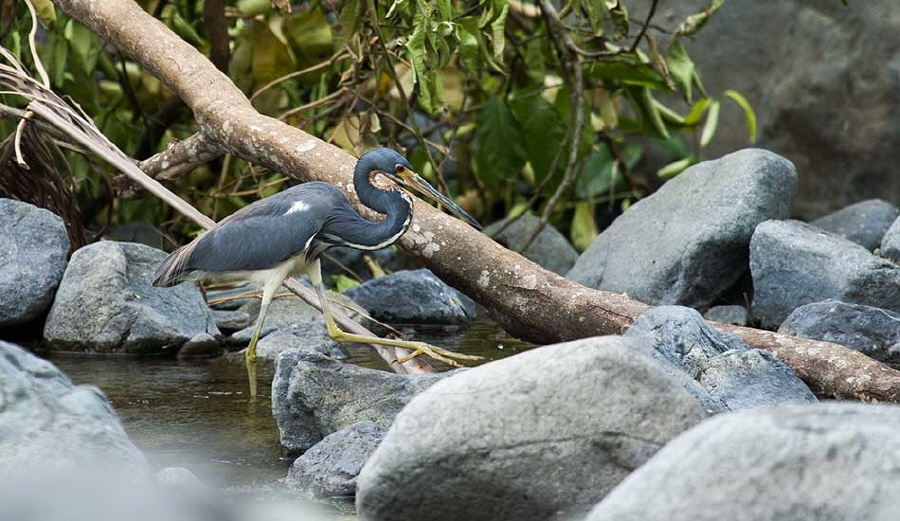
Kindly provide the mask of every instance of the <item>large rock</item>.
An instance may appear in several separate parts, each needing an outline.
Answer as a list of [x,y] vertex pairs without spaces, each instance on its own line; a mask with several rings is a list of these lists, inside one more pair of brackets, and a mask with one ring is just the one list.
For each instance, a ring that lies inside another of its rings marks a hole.
[[0,198],[0,288],[0,328],[23,323],[37,318],[49,308],[66,267],[66,258],[71,245],[62,219],[51,212],[26,203]]
[[229,509],[222,508],[221,498],[199,498],[182,484],[163,490],[143,456],[127,437],[117,416],[102,393],[92,386],[74,386],[68,378],[50,363],[35,357],[17,346],[0,341],[0,519],[54,521],[74,520],[115,521],[126,519],[134,521],[170,520],[175,521],[235,520]]
[[475,318],[475,304],[468,297],[444,283],[428,269],[402,271],[373,279],[346,291],[345,294],[365,309],[376,320],[397,324],[457,324],[469,322]]
[[327,435],[361,421],[372,421],[384,428],[390,426],[398,412],[417,394],[423,391],[443,377],[439,374],[401,375],[342,363],[318,353],[296,350],[287,350],[276,359],[276,370],[272,385],[272,409],[282,445],[290,452],[303,452],[319,442]]
[[871,199],[854,204],[811,222],[815,226],[843,237],[862,246],[871,251],[879,247],[885,234],[892,224],[900,215],[900,210],[892,204],[880,199]]
[[[900,159],[900,112],[897,95],[897,78],[900,73],[900,11],[895,0],[869,0],[842,5],[840,1],[785,0],[777,2],[727,2],[692,40],[685,44],[700,73],[707,91],[718,98],[725,89],[735,89],[745,95],[756,111],[759,133],[758,145],[785,156],[796,165],[801,178],[794,215],[809,220],[859,200],[900,193],[900,175],[896,175]],[[747,134],[743,113],[731,100],[724,99],[716,134],[708,150],[713,157],[747,146]],[[671,29],[687,16],[709,7],[709,0],[687,0],[666,5],[666,16],[656,16],[653,22]],[[646,13],[650,0],[634,0],[627,3],[632,14],[639,17]]]
[[540,223],[540,218],[533,216],[526,215],[518,218],[500,233],[499,231],[506,224],[507,220],[499,221],[490,225],[484,229],[484,233],[514,251],[521,251],[522,255],[543,267],[560,275],[565,275],[573,266],[578,256],[577,252],[564,236],[552,225],[547,224],[523,252],[522,247]]
[[587,521],[802,521],[847,520],[893,521],[900,511],[900,496],[894,492],[900,488],[900,407],[893,405],[874,405],[854,403],[824,403],[815,405],[752,409],[718,416],[702,423],[671,442],[609,494],[588,516]]
[[695,165],[667,183],[652,195],[636,203],[612,223],[579,258],[567,277],[590,287],[626,294],[648,304],[679,304],[694,307],[708,306],[738,280],[747,268],[747,246],[757,224],[768,219],[788,218],[796,186],[796,174],[790,162],[768,151],[749,149]]
[[292,463],[285,481],[287,486],[305,491],[316,497],[352,499],[355,494],[357,478],[364,464],[385,436],[385,429],[372,421],[362,421],[328,435]]
[[900,264],[900,218],[897,218],[885,234],[880,245],[880,254],[898,264]]
[[857,244],[804,223],[793,221],[769,221],[758,226],[750,244],[750,263],[754,288],[753,313],[764,328],[775,329],[796,308],[805,304],[831,299],[900,311],[900,266],[872,254]]
[[727,324],[742,326],[747,326],[749,321],[748,312],[745,307],[738,305],[722,305],[715,306],[707,310],[703,315],[706,320]]
[[36,357],[16,345],[0,341],[0,478],[29,466],[42,464],[63,465],[67,463],[93,466],[104,463],[143,472],[146,463],[143,456],[130,441],[105,396],[96,387],[76,386],[52,364]]
[[153,274],[165,255],[162,251],[140,244],[102,241],[77,250],[72,256],[59,288],[44,329],[44,340],[51,348],[95,353],[158,354],[176,350],[189,340],[200,334],[219,335],[214,318],[198,289],[189,282],[170,288],[156,288],[151,286]]
[[584,512],[627,475],[678,434],[700,421],[706,414],[696,399],[683,389],[680,379],[671,375],[638,344],[618,337],[599,337],[539,348],[453,375],[413,399],[397,417],[389,433],[362,470],[357,483],[357,508],[360,518],[368,520],[507,520],[569,518]]
[[624,336],[636,339],[652,348],[654,356],[693,379],[684,387],[699,399],[712,413],[758,406],[769,406],[787,402],[815,402],[816,398],[805,383],[797,377],[789,367],[769,353],[750,348],[736,335],[716,331],[707,324],[696,310],[684,307],[664,306],[650,309],[638,317]]
[[795,309],[781,325],[779,329],[780,333],[841,344],[861,352],[870,357],[900,367],[900,313],[893,312],[868,306],[834,301],[824,301],[805,305]]

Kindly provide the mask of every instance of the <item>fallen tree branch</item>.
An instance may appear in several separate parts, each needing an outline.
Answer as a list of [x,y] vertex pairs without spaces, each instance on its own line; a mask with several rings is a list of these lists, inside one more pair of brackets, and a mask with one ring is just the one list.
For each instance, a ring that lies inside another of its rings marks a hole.
[[[121,0],[55,0],[57,5],[106,41],[125,52],[176,93],[193,110],[201,131],[241,158],[303,180],[321,180],[346,190],[351,186],[354,157],[302,131],[256,112],[241,91],[197,51],[132,2]],[[399,243],[442,279],[476,299],[511,334],[540,344],[623,332],[648,306],[625,296],[589,289],[544,269],[501,246],[464,223],[443,214],[417,199],[411,226]],[[750,346],[775,353],[814,389],[831,397],[900,402],[900,373],[842,346],[771,333],[712,324],[719,329],[738,332]]]

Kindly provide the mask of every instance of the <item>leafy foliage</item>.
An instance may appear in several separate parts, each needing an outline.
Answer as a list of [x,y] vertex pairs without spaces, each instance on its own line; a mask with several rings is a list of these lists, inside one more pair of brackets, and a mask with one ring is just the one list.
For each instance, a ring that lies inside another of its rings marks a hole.
[[[356,153],[379,143],[405,149],[417,169],[454,195],[485,222],[524,212],[542,213],[568,234],[579,249],[588,246],[601,225],[661,183],[701,159],[703,150],[714,138],[722,102],[706,92],[688,52],[689,36],[702,29],[724,2],[716,0],[664,33],[653,26],[654,0],[651,13],[630,13],[620,0],[565,0],[556,13],[548,2],[525,0],[347,0],[340,2],[309,1],[292,10],[288,1],[240,0],[225,5],[228,41],[217,41],[201,2],[144,0],[141,5],[185,40],[207,54],[219,51],[230,57],[227,72],[260,111],[279,118]],[[53,7],[51,1],[35,1],[42,22],[41,55],[54,88],[73,97],[119,147],[135,156],[147,156],[197,131],[190,115],[162,84]],[[217,220],[255,199],[281,189],[286,179],[228,156],[197,169],[172,187]],[[157,223],[169,212],[153,199],[118,200],[101,172],[81,159],[73,161],[71,176],[89,227],[142,220]],[[13,14],[0,25],[0,43],[28,64],[23,44],[31,24],[27,12],[12,0],[0,0],[0,12]],[[755,140],[756,122],[752,108],[738,92],[721,93],[745,112],[749,141]],[[660,169],[648,170],[647,146],[665,150],[671,161]],[[189,235],[196,231],[173,215],[166,228],[175,235]],[[7,136],[15,130],[15,120],[0,120],[0,132]],[[3,95],[0,104],[21,108],[23,102]]]

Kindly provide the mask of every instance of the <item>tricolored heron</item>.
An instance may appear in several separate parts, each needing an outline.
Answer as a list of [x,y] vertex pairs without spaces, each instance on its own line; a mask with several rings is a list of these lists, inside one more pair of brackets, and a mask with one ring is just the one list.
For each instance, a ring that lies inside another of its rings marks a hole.
[[306,273],[317,290],[329,336],[337,341],[381,344],[411,349],[413,353],[397,361],[401,363],[422,353],[455,366],[453,359],[473,360],[477,357],[450,352],[421,342],[376,338],[344,332],[335,324],[322,280],[319,256],[332,246],[348,246],[363,250],[376,250],[394,243],[410,225],[412,214],[412,200],[404,190],[377,188],[371,180],[379,172],[399,185],[414,188],[438,201],[456,215],[477,228],[481,228],[477,221],[415,173],[408,161],[396,151],[385,148],[376,148],[362,155],[354,168],[354,186],[360,202],[387,217],[381,221],[370,221],[362,217],[352,206],[346,195],[336,187],[322,182],[307,182],[254,202],[231,215],[191,242],[169,255],[157,270],[153,286],[169,287],[190,279],[216,282],[250,281],[260,284],[263,290],[260,312],[245,356],[251,395],[256,395],[256,347],[269,305],[276,291],[285,279],[295,274]]

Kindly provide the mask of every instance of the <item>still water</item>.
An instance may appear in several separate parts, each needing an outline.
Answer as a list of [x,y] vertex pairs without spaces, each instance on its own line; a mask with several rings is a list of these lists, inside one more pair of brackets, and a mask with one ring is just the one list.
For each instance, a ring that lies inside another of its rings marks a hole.
[[[126,358],[96,358],[58,355],[50,359],[77,384],[94,384],[106,393],[131,438],[155,468],[186,467],[195,473],[202,482],[215,487],[264,487],[285,476],[293,459],[283,454],[271,412],[270,395],[272,368],[261,364],[259,375],[259,396],[254,402],[249,399],[244,365],[220,358],[209,360],[194,359]],[[464,353],[480,355],[487,361],[503,358],[529,348],[529,344],[509,338],[495,323],[483,320],[466,327],[448,330],[419,331],[413,338]],[[352,346],[346,362],[382,370],[387,367],[371,348]]]

